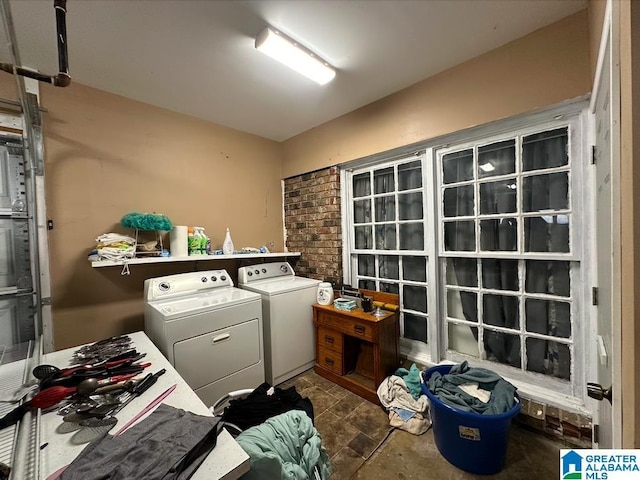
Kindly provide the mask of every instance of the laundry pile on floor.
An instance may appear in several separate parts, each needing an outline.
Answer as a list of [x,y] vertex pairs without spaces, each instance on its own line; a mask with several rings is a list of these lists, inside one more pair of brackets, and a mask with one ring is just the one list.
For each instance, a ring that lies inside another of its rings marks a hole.
[[245,397],[231,400],[220,416],[224,426],[233,434],[233,428],[242,432],[235,439],[251,459],[251,470],[242,478],[246,480],[276,480],[285,479],[307,480],[312,478],[325,479],[331,475],[332,469],[328,455],[321,443],[321,438],[313,423],[314,417],[313,405],[309,399],[301,396],[294,386],[285,389],[272,386],[265,382]]
[[409,370],[402,368],[397,370],[394,375],[387,377],[379,386],[377,390],[378,397],[382,405],[387,409],[391,426],[396,427],[414,434],[419,435],[427,431],[431,424],[428,410],[429,406],[427,397],[422,392],[420,371],[416,365],[412,364]]
[[469,367],[468,362],[464,360],[461,364],[453,365],[448,373],[444,374],[437,371],[427,374],[428,370],[421,372],[416,365],[412,364],[409,370],[400,368],[392,375],[384,379],[377,389],[377,394],[383,407],[388,411],[390,425],[417,435],[427,432],[431,424],[428,398],[423,392],[424,386],[436,397],[444,403],[460,411],[473,412],[484,415],[495,415],[510,411],[514,404],[516,387],[491,370]]

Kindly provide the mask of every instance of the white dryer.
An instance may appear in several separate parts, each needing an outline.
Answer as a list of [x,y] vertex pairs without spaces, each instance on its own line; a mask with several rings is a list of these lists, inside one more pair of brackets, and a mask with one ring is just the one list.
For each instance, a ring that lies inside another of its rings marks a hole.
[[288,262],[274,262],[242,267],[238,271],[238,286],[246,290],[258,293],[262,296],[262,312],[264,328],[265,368],[266,381],[275,386],[312,367],[315,362],[315,336],[312,305],[316,302],[319,280],[297,276]]
[[210,270],[147,279],[144,284],[145,308],[145,332],[205,404],[210,405],[230,391],[247,388],[255,388],[264,382],[264,364],[261,295],[236,288],[226,270]]

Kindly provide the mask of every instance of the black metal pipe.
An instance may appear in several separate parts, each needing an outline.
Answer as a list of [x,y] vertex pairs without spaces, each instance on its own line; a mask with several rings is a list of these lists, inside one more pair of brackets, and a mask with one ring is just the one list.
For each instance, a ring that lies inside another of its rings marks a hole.
[[54,0],[54,6],[56,13],[57,44],[58,48],[58,53],[59,75],[64,75],[69,76],[68,71],[67,33],[66,30],[66,0]]
[[54,6],[56,14],[56,23],[57,37],[58,55],[59,73],[56,75],[47,75],[9,63],[0,62],[0,70],[10,73],[32,78],[45,83],[49,83],[55,86],[66,87],[71,83],[71,78],[68,72],[68,58],[67,45],[66,22],[66,0],[54,0]]

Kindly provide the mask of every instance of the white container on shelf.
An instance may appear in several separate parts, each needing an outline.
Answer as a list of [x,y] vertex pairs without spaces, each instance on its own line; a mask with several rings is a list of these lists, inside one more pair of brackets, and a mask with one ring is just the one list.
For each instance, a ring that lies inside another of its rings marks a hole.
[[230,230],[231,229],[227,228],[225,238],[222,246],[223,254],[228,255],[232,255],[234,252],[234,245],[232,239],[231,240]]
[[318,285],[317,296],[317,303],[321,305],[331,305],[334,300],[334,293],[333,288],[331,283],[327,282],[323,282]]

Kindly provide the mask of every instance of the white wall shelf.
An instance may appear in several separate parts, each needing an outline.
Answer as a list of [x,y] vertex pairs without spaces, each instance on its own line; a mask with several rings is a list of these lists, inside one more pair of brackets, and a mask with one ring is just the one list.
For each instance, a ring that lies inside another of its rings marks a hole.
[[254,259],[265,258],[279,258],[300,257],[301,252],[278,252],[276,253],[243,253],[228,255],[194,255],[183,257],[155,257],[137,258],[126,260],[113,261],[109,260],[92,261],[90,265],[94,268],[130,265],[141,264],[164,263],[203,261],[230,260]]

